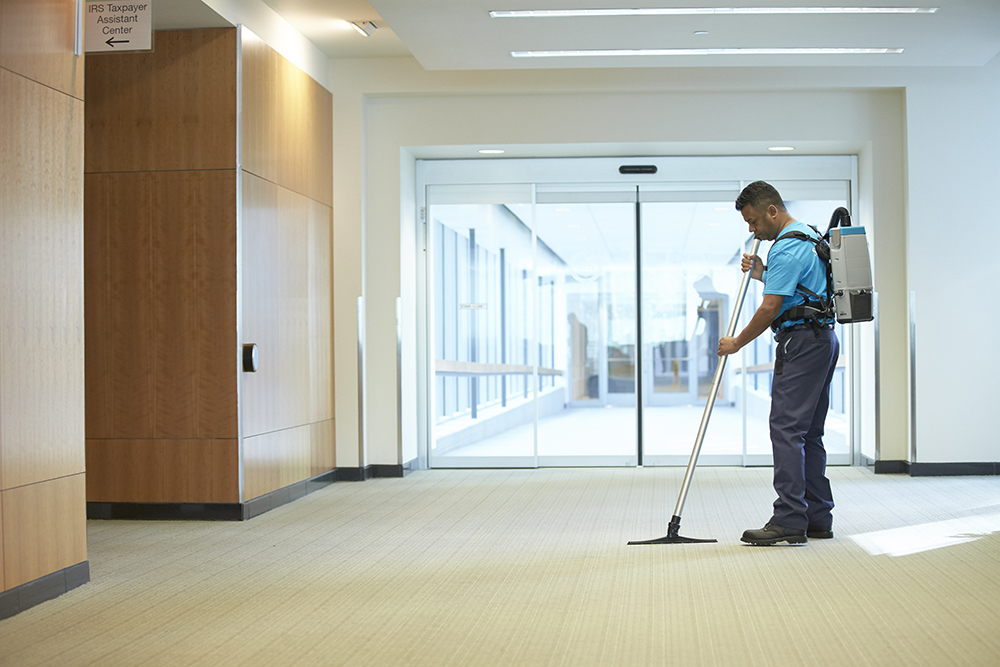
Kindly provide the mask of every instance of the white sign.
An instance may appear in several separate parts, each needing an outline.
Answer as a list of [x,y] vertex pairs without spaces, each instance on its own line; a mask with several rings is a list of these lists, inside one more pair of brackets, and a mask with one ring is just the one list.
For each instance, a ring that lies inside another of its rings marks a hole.
[[152,50],[152,17],[151,2],[94,2],[88,0],[84,14],[85,48],[86,52],[131,51]]

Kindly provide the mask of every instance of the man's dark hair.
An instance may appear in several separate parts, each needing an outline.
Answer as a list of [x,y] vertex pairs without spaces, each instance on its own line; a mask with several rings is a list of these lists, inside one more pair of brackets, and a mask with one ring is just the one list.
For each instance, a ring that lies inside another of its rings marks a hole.
[[778,191],[771,185],[763,181],[755,181],[744,188],[736,200],[735,205],[736,210],[740,211],[747,205],[752,206],[755,211],[762,212],[769,206],[773,204],[779,211],[786,211],[785,205]]

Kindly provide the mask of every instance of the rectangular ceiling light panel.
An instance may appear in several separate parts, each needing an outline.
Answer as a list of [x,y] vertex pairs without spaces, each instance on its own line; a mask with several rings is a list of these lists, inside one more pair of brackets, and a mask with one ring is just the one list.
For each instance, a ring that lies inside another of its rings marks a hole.
[[754,7],[692,7],[688,8],[641,8],[619,9],[576,9],[554,10],[497,10],[488,12],[492,18],[552,18],[668,15],[751,15],[774,14],[814,14],[818,15],[841,14],[928,14],[937,12],[938,7]]
[[510,54],[516,58],[579,57],[661,56],[748,55],[848,55],[871,54],[898,54],[903,52],[903,48],[808,48],[701,48],[679,49],[623,49],[544,51],[515,51]]

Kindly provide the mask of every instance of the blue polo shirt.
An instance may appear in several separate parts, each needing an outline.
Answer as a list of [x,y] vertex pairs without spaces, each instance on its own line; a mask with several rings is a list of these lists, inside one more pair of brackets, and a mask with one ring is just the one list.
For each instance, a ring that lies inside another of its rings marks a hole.
[[[764,293],[785,296],[778,316],[795,306],[803,303],[807,300],[795,289],[799,283],[824,299],[827,295],[826,268],[816,253],[813,243],[798,239],[789,238],[774,242],[770,249],[767,258],[767,270],[763,273]],[[818,239],[820,235],[804,223],[795,220],[780,232],[779,237],[792,231],[798,231]],[[785,321],[782,325],[782,329],[805,322],[801,319]]]

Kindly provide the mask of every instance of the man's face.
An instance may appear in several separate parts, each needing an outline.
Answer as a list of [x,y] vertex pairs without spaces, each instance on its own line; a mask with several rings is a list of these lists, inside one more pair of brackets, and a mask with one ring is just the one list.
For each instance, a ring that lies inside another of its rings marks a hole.
[[762,240],[774,240],[777,236],[779,230],[777,220],[777,210],[775,206],[771,205],[760,211],[756,210],[753,206],[748,204],[744,206],[741,212],[745,221],[747,222],[749,229],[756,239]]

